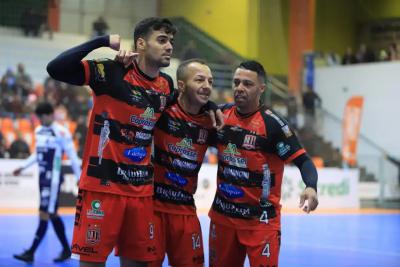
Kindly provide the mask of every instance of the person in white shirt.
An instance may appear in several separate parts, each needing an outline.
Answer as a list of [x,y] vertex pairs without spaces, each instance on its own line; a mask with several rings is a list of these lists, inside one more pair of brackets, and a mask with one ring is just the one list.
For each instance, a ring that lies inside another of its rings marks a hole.
[[15,259],[30,263],[34,261],[34,254],[45,234],[47,229],[49,218],[52,223],[55,231],[63,247],[62,251],[58,257],[54,259],[54,262],[61,262],[69,258],[71,254],[71,250],[65,234],[65,226],[57,212],[58,204],[58,197],[63,178],[61,170],[61,164],[64,151],[67,155],[71,162],[72,169],[78,181],[81,173],[80,161],[74,148],[72,136],[69,130],[54,121],[54,110],[52,105],[46,101],[37,105],[35,112],[39,119],[41,124],[35,130],[35,151],[26,159],[24,164],[13,172],[17,177],[22,171],[35,163],[39,164],[40,212],[39,216],[40,221],[32,244],[30,248],[22,253],[14,255]]

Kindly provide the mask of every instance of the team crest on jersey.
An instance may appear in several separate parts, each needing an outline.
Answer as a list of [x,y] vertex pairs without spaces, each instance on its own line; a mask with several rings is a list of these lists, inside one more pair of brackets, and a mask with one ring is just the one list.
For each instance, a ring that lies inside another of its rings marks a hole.
[[94,245],[98,243],[100,243],[99,242],[101,238],[101,231],[100,226],[95,224],[96,225],[89,225],[89,226],[86,233],[86,243],[90,245]]
[[244,138],[244,140],[242,146],[243,147],[250,150],[251,149],[255,149],[255,146],[257,137],[254,135],[252,135],[246,134]]
[[203,129],[200,129],[199,132],[199,136],[197,140],[197,143],[201,144],[205,144],[208,136],[208,134],[207,130]]
[[242,154],[237,150],[236,144],[228,143],[227,147],[226,148],[220,157],[222,160],[228,163],[233,166],[244,168],[248,167],[247,166],[247,160],[246,158],[238,157]]
[[133,115],[130,116],[130,122],[139,126],[142,126],[144,129],[151,130],[154,128],[155,122],[151,120],[157,119],[154,116],[154,109],[149,107],[147,107],[145,111],[141,114],[140,113],[140,117]]
[[180,141],[181,142],[176,143],[176,145],[172,144],[168,144],[168,146],[169,150],[175,153],[180,155],[184,158],[192,160],[197,160],[197,152],[193,150],[192,141],[193,140],[189,138],[185,138]]
[[93,200],[91,204],[91,208],[93,209],[89,209],[87,212],[87,217],[93,219],[102,219],[104,216],[104,212],[105,211],[101,210],[101,202],[98,200]]
[[102,63],[98,63],[96,64],[95,73],[95,80],[100,82],[104,82],[106,80],[105,77],[105,69],[103,64]]

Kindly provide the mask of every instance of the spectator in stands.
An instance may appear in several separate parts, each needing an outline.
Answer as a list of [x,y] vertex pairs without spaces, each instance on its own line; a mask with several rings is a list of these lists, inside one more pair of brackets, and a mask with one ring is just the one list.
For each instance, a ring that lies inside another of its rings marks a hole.
[[11,92],[13,93],[15,88],[16,81],[16,77],[14,73],[11,68],[9,68],[5,71],[7,72],[2,76],[0,84],[1,94],[2,98],[5,94],[7,94]]
[[315,113],[315,108],[316,106],[320,106],[322,101],[318,94],[310,87],[308,87],[306,92],[303,95],[303,102],[305,121],[304,125],[305,129],[314,129]]
[[388,160],[395,165],[398,169],[398,180],[400,186],[400,160],[395,158],[394,157],[389,155],[390,154],[385,153],[384,155],[387,160]]
[[187,42],[186,46],[183,47],[182,52],[180,56],[180,60],[183,61],[190,59],[196,58],[200,58],[200,55],[196,44],[194,40],[193,41],[192,39]]
[[93,34],[92,32],[93,37],[101,36],[106,34],[109,27],[107,23],[103,17],[101,16],[99,16],[97,20],[93,22],[92,26]]
[[373,62],[375,61],[375,57],[374,53],[370,50],[366,44],[362,43],[360,46],[359,50],[356,55],[357,64],[358,63],[364,63]]
[[342,65],[356,64],[354,63],[356,63],[356,59],[355,55],[354,55],[351,47],[347,47],[346,52],[343,57],[342,60]]
[[40,29],[42,23],[42,19],[40,15],[32,8],[27,8],[22,14],[20,20],[20,25],[22,29],[25,36],[29,36],[31,35],[38,38]]
[[25,140],[24,140],[21,132],[17,131],[17,137],[11,144],[9,150],[10,158],[17,159],[23,159],[27,158],[30,154],[29,146]]
[[400,59],[399,54],[397,47],[397,44],[396,43],[392,43],[389,47],[388,52],[388,59],[391,61],[399,60]]
[[20,96],[21,96],[24,101],[33,90],[33,83],[31,77],[26,72],[25,74],[25,69],[24,64],[20,63],[17,65],[16,84],[16,93]]
[[337,54],[332,51],[328,51],[330,52],[325,53],[324,57],[325,57],[326,62],[328,66],[332,66],[339,65],[340,63],[340,58]]
[[5,139],[2,133],[0,131],[0,158],[4,158],[6,157],[8,153],[6,147]]

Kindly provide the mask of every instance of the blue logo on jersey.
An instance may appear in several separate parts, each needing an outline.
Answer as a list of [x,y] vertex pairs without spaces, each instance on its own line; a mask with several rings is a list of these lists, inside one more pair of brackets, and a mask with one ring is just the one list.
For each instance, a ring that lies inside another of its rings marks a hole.
[[139,162],[143,160],[146,157],[147,153],[146,149],[143,147],[136,147],[134,148],[129,148],[124,150],[124,156],[128,158],[132,161],[135,162]]
[[243,197],[244,193],[242,189],[236,187],[230,184],[224,183],[218,185],[219,189],[227,198],[239,198]]
[[169,180],[176,184],[180,186],[185,186],[188,182],[188,180],[178,174],[171,172],[167,172],[166,174],[165,172],[165,177]]

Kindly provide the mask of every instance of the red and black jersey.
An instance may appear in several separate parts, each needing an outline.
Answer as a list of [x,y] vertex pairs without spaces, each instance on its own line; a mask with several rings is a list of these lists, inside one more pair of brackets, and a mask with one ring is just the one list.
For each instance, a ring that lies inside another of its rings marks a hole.
[[[280,229],[280,209],[281,187],[285,162],[291,161],[305,152],[294,133],[290,128],[285,120],[269,109],[263,106],[255,112],[245,116],[238,113],[236,106],[230,105],[223,112],[225,116],[225,125],[222,130],[218,132],[217,137],[218,160],[217,191],[209,215],[214,222],[242,229],[265,229],[266,225],[270,229]],[[263,187],[264,175],[268,175],[270,182],[270,187],[267,202],[262,205],[260,203]],[[266,224],[266,218],[268,218],[268,224]]]
[[83,159],[82,174],[80,181],[80,189],[138,197],[153,195],[153,167],[151,163],[151,146],[154,127],[166,105],[172,97],[173,87],[172,79],[167,75],[162,73],[157,77],[152,79],[139,70],[136,64],[126,70],[120,63],[110,60],[82,61],[85,69],[86,84],[89,84],[93,91],[93,108],[91,114]]
[[184,111],[180,105],[177,103],[167,108],[156,125],[154,133],[154,155],[153,159],[154,169],[154,195],[155,201],[154,208],[159,211],[168,213],[192,215],[196,213],[193,195],[196,192],[198,175],[205,153],[209,145],[214,144],[216,135],[211,120],[207,114],[191,115]]

